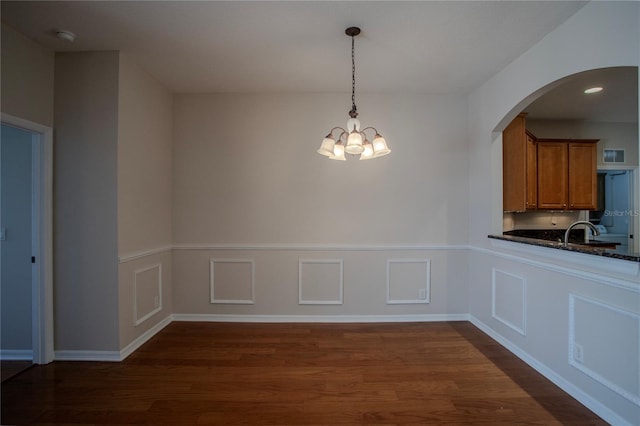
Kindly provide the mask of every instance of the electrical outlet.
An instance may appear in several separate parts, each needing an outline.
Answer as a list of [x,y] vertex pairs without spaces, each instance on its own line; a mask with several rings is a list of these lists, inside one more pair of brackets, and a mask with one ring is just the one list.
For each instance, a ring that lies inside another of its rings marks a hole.
[[573,357],[575,361],[582,363],[583,361],[583,346],[578,344],[574,343],[574,350]]
[[157,308],[159,307],[159,297],[157,294],[154,299],[154,307]]
[[424,289],[419,289],[419,299],[426,299],[426,290]]

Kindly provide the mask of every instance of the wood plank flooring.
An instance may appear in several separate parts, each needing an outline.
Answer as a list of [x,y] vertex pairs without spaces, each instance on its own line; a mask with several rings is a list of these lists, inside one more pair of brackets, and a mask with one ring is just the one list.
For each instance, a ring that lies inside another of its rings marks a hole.
[[2,384],[1,424],[148,424],[187,425],[210,424],[310,425],[379,424],[474,424],[497,425],[531,424],[546,425],[604,425],[604,421],[467,322],[367,324],[258,324],[173,322],[122,363],[60,362],[34,367]]

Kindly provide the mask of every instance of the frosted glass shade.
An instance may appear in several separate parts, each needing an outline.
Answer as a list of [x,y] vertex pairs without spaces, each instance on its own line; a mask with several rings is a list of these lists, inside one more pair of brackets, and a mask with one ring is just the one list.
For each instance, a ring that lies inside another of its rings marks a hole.
[[389,154],[391,151],[387,146],[385,139],[380,135],[378,134],[377,133],[373,141],[374,158],[375,157],[380,157]]
[[366,138],[363,144],[363,151],[359,159],[361,160],[365,160],[369,159],[374,158],[374,155],[373,146]]
[[346,161],[345,154],[345,149],[343,144],[340,141],[334,145],[334,147],[333,156],[329,157],[331,159],[342,161]]
[[349,135],[347,140],[347,144],[345,149],[347,153],[352,154],[361,154],[364,149],[362,144],[363,140],[362,135],[356,131],[352,131]]
[[320,154],[325,156],[330,157],[334,155],[334,149],[335,141],[332,137],[327,137],[323,139],[320,148],[316,151]]

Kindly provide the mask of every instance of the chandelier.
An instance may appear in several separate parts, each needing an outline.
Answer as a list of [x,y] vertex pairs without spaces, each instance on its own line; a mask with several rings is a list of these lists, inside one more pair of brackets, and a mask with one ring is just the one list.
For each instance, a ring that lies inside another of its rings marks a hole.
[[[381,157],[390,153],[391,151],[388,147],[385,140],[374,127],[368,127],[361,129],[360,122],[357,118],[358,114],[355,102],[355,37],[362,31],[357,27],[350,27],[345,30],[345,34],[351,37],[352,81],[352,107],[349,113],[350,118],[347,122],[346,129],[341,127],[334,127],[323,140],[320,147],[317,152],[331,159],[345,161],[346,159],[345,154],[358,155],[360,160],[364,160]],[[374,136],[371,142],[366,134],[367,130]],[[334,132],[339,136],[334,139]]]

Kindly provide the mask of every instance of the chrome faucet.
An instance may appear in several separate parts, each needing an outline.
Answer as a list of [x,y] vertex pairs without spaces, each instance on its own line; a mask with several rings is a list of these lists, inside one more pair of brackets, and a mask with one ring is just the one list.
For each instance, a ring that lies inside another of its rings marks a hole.
[[587,221],[577,221],[573,223],[567,228],[567,229],[564,236],[564,246],[568,245],[569,236],[571,229],[572,229],[576,226],[581,225],[585,225],[592,230],[592,231],[595,236],[600,235],[599,231],[591,222]]

